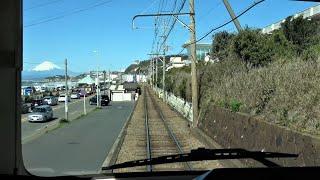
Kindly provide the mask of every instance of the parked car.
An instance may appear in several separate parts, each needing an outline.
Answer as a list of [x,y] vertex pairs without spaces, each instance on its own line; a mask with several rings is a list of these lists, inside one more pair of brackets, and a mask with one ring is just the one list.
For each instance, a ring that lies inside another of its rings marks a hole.
[[81,96],[79,97],[83,97],[86,96],[87,98],[88,94],[85,90],[80,90],[79,95]]
[[38,122],[45,121],[49,120],[53,118],[53,113],[52,108],[48,105],[41,105],[43,106],[38,106],[34,108],[32,113],[29,115],[28,116],[28,121],[31,122]]
[[54,96],[47,96],[43,98],[43,103],[49,105],[54,106],[52,105],[57,105],[58,103],[58,99]]
[[66,98],[67,99],[69,103],[70,101],[70,97],[65,95],[66,94],[61,94],[58,99],[59,102],[65,102]]
[[[99,99],[100,99],[100,105],[103,106],[107,106],[109,104],[110,100],[108,95],[101,95]],[[97,103],[97,97],[95,96],[91,98],[90,97],[89,104],[92,105],[96,105]]]
[[30,108],[31,106],[31,110],[33,110],[35,107],[43,105],[43,100],[41,99],[34,99],[36,100],[32,100],[31,104]]
[[107,95],[101,95],[101,105],[104,106],[108,106],[109,102],[110,102],[109,96]]
[[25,103],[21,103],[21,113],[24,114],[29,112],[29,106]]
[[71,99],[80,99],[80,94],[78,93],[72,93],[71,95]]

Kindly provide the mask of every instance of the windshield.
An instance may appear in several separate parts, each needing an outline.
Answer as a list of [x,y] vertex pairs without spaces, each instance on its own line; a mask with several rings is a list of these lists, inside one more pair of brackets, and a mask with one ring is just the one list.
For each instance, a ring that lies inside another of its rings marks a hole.
[[[314,2],[257,0],[204,0],[200,1],[188,0],[49,0],[43,1],[23,0],[23,63],[21,95],[24,103],[28,103],[30,110],[24,110],[21,116],[23,157],[26,169],[33,174],[43,176],[55,176],[102,173],[153,171],[209,170],[219,168],[244,167],[266,167],[263,163],[250,159],[216,160],[202,159],[198,161],[166,163],[168,159],[159,162],[150,160],[162,156],[188,153],[197,148],[216,149],[235,149],[246,153],[254,151],[288,153],[290,157],[268,158],[270,166],[319,166],[320,162],[320,88],[319,84],[320,72],[320,5]],[[44,106],[53,107],[42,121],[27,115],[32,112],[46,112],[29,102],[38,99],[49,99],[55,97]],[[157,163],[110,170],[110,165],[145,159]],[[218,151],[224,156],[235,155]]]

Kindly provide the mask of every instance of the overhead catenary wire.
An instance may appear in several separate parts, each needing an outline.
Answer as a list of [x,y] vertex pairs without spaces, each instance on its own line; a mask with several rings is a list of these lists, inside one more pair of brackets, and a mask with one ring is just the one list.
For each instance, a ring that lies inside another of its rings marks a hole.
[[178,54],[181,54],[188,45],[189,47],[189,45],[197,43],[205,38],[213,32],[231,23],[236,19],[237,19],[246,13],[254,7],[266,0],[259,0],[257,1],[256,1],[248,7],[234,18],[233,18],[226,22],[214,28],[213,28],[205,34],[202,37],[195,41],[189,43],[184,47],[182,49]]
[[33,6],[28,8],[23,9],[24,11],[28,11],[34,9],[42,7],[53,4],[63,1],[64,0],[53,0],[55,1],[46,2],[48,3],[43,3],[36,5]]
[[198,18],[198,22],[200,22],[204,19],[203,18],[210,14],[213,10],[217,9],[221,4],[222,6],[222,2],[223,1],[219,0],[219,2],[215,3],[213,7],[208,10],[208,11]]
[[28,24],[23,27],[25,28],[41,24],[45,23],[59,19],[75,14],[92,9],[93,8],[94,8],[105,5],[106,4],[111,2],[113,0],[106,0],[108,1],[103,1],[99,3],[94,4],[88,7],[74,10],[73,11],[64,13],[58,16],[53,17],[38,21],[38,22]]
[[[175,25],[177,20],[175,18],[173,22],[173,23],[169,29],[168,32],[165,37],[162,43],[161,44],[162,47],[164,43],[165,43],[173,29]],[[183,1],[178,11],[178,13],[180,13],[184,7],[186,2],[186,0],[183,0]]]

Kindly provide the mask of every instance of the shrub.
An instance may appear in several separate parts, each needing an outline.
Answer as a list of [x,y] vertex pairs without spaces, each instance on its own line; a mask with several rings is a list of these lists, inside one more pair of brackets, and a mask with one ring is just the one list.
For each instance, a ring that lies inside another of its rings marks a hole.
[[258,67],[266,65],[271,61],[274,54],[272,47],[271,48],[270,43],[265,43],[269,41],[267,35],[261,34],[260,31],[256,30],[248,29],[248,28],[238,33],[238,35],[233,38],[232,45],[232,50],[239,59],[253,66],[254,67]]
[[302,52],[301,58],[306,61],[316,61],[320,55],[320,45],[317,44],[317,45],[312,46],[308,48]]
[[25,103],[31,103],[34,98],[28,95],[26,96],[25,97]]
[[281,30],[276,30],[271,34],[267,43],[270,43],[270,47],[271,46],[275,56],[274,60],[275,59],[283,58],[288,59],[293,59],[296,55],[297,54],[294,46],[292,43],[293,42],[288,41],[285,36],[283,30],[279,29]]

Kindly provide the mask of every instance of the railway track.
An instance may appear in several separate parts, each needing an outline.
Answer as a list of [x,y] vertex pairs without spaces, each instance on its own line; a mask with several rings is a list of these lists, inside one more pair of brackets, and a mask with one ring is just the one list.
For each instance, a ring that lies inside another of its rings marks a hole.
[[[129,161],[144,159],[150,159],[156,157],[190,152],[193,149],[201,147],[206,147],[206,145],[200,142],[197,138],[193,136],[189,127],[189,123],[175,112],[173,111],[154,94],[151,89],[149,90],[145,87],[142,88],[143,92],[138,101],[135,110],[126,130],[125,131],[125,136],[118,155],[116,163],[123,163]],[[115,172],[124,172],[167,171],[196,170],[212,169],[222,167],[219,162],[215,161],[200,161],[202,162],[176,163],[162,164],[150,166],[141,166],[128,168],[124,168],[113,171]]]
[[[180,153],[184,153],[183,149],[183,145],[179,142],[179,138],[175,134],[167,122],[164,115],[156,101],[154,97],[150,93],[148,88],[144,87],[144,116],[145,124],[146,146],[146,158],[150,159],[154,157]],[[154,165],[156,166],[148,165],[147,167],[147,171],[152,172],[150,171],[177,170],[192,170],[191,164],[187,162],[185,163],[176,163],[160,165]]]

